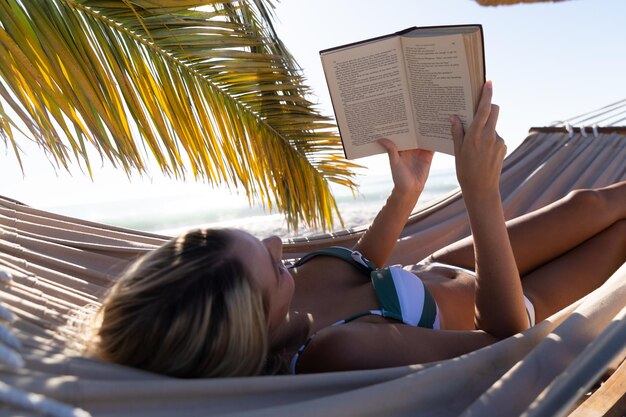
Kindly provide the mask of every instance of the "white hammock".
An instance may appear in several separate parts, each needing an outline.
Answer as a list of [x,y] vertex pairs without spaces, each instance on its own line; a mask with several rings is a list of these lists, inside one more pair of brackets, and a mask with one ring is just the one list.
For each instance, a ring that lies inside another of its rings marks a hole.
[[[167,237],[128,230],[56,215],[0,198],[0,299],[4,307],[0,311],[0,401],[0,415],[40,415],[40,411],[57,416],[87,415],[100,416],[205,416],[209,415],[298,416],[451,416],[520,415],[545,416],[564,415],[610,365],[624,359],[626,343],[626,268],[621,268],[608,282],[581,302],[571,306],[528,331],[462,357],[433,364],[329,374],[218,379],[178,380],[64,353],[68,335],[56,332],[78,308],[96,301],[131,260],[163,243]],[[570,189],[600,186],[626,179],[626,138],[623,129],[601,130],[597,136],[536,131],[506,159],[502,179],[502,192],[507,217],[513,217],[563,197]],[[412,216],[392,257],[392,262],[409,263],[469,233],[461,194],[455,192]],[[292,258],[318,247],[334,244],[350,245],[357,240],[363,228],[326,235],[288,240],[284,255]]]

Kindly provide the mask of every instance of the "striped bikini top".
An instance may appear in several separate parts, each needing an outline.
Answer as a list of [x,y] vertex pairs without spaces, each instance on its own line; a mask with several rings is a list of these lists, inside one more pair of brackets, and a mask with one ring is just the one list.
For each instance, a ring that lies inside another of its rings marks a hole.
[[[379,306],[379,310],[368,310],[354,314],[330,325],[335,326],[347,323],[358,318],[369,315],[376,315],[395,320],[412,326],[435,329],[439,329],[439,319],[438,308],[434,299],[423,283],[416,275],[397,266],[393,266],[377,269],[373,263],[365,258],[361,253],[342,247],[329,247],[309,253],[297,261],[291,268],[300,266],[317,256],[331,256],[348,262],[365,274],[369,275],[375,291]],[[298,350],[291,362],[291,372],[295,374],[297,363],[301,355],[315,335],[311,335]]]

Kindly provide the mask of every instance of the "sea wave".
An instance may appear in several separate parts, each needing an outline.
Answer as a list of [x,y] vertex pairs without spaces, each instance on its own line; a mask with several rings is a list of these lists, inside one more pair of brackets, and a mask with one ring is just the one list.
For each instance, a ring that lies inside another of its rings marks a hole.
[[[265,212],[261,207],[240,207],[234,211],[232,207],[228,210],[216,210],[210,215],[222,217],[218,220],[203,221],[192,221],[172,227],[158,228],[153,229],[158,233],[170,236],[174,236],[192,228],[200,227],[207,228],[238,228],[243,229],[260,238],[275,235],[285,237],[308,236],[322,231],[301,226],[298,230],[290,230],[283,215]],[[338,208],[343,224],[336,223],[337,227],[346,228],[355,228],[369,224],[380,210],[389,194],[392,186],[387,175],[373,176],[364,184],[359,187],[358,193],[354,196],[344,190],[335,193]],[[440,170],[432,173],[418,204],[417,209],[422,206],[458,188],[458,183],[453,170]],[[197,212],[198,217],[205,216],[210,213]]]
[[[209,190],[201,184],[182,184],[177,186],[153,186],[149,190],[139,189],[134,193],[101,193],[101,198],[96,200],[86,198],[81,201],[43,208],[57,213],[92,221],[170,236],[174,236],[192,228],[205,227],[218,227],[241,228],[260,238],[275,235],[283,237],[308,236],[322,231],[303,227],[297,230],[290,230],[283,215],[269,212],[259,205],[250,205],[245,197],[226,190]],[[354,228],[370,223],[383,205],[393,185],[388,172],[381,170],[360,178],[360,185],[355,194],[346,188],[332,187],[343,224],[336,222],[336,228]],[[419,203],[424,204],[458,187],[453,168],[433,169]]]

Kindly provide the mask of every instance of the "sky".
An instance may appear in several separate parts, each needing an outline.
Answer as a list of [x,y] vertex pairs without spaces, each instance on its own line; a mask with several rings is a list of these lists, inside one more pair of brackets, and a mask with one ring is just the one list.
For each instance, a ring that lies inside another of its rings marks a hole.
[[[494,102],[500,106],[498,130],[511,152],[525,138],[530,127],[548,125],[555,121],[571,117],[626,98],[626,41],[626,0],[571,0],[563,2],[494,7],[481,7],[472,0],[389,0],[384,2],[365,0],[282,0],[276,7],[278,33],[302,67],[305,76],[316,95],[315,100],[324,114],[331,115],[332,110],[319,58],[319,50],[393,32],[414,26],[423,26],[480,23],[484,30],[487,78],[494,82]],[[129,180],[124,173],[107,166],[97,167],[92,180],[77,167],[72,168],[71,175],[63,171],[57,172],[40,151],[23,140],[25,168],[25,176],[21,172],[12,151],[0,141],[0,195],[8,196],[38,207],[62,212],[69,207],[140,198],[158,200],[159,196],[196,193],[221,196],[220,201],[225,204],[238,204],[243,198],[224,191],[212,191],[206,184],[180,183],[162,177],[156,172],[145,178],[134,176]],[[384,155],[361,160],[373,174],[388,168]],[[453,167],[451,157],[437,155],[434,167]],[[80,217],[82,213],[75,210],[68,213]]]

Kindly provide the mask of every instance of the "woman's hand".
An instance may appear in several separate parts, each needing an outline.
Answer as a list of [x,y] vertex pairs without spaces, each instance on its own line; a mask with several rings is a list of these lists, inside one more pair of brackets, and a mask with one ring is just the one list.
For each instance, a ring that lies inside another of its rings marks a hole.
[[451,129],[454,142],[457,177],[465,198],[479,197],[485,193],[499,193],[499,181],[504,157],[506,153],[506,146],[502,138],[498,136],[495,130],[499,112],[499,107],[491,103],[493,89],[491,81],[487,81],[483,88],[479,105],[472,123],[465,133],[460,120],[455,116],[451,117]]
[[421,149],[415,149],[398,151],[396,144],[390,140],[386,139],[379,139],[378,143],[382,145],[387,151],[390,163],[391,172],[394,185],[394,190],[399,192],[419,195],[423,190],[426,181],[428,177],[433,156],[433,152]]

